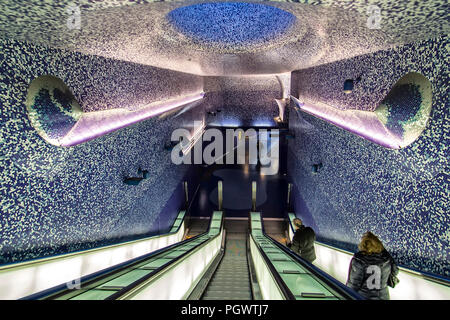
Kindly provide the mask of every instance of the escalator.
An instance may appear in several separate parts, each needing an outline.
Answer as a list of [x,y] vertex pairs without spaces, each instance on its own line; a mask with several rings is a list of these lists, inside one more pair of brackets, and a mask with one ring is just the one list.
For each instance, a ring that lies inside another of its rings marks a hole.
[[[228,227],[226,222],[226,231],[225,250],[224,255],[201,298],[203,300],[252,300],[252,293],[249,274],[249,267],[247,259],[247,248],[246,244],[247,236],[247,232],[231,232],[234,230]],[[243,221],[245,228],[249,222]]]
[[[304,260],[265,233],[260,212],[251,212],[248,219],[225,219],[223,211],[214,211],[209,220],[209,226],[206,231],[190,238],[161,249],[119,266],[110,271],[82,282],[80,288],[67,288],[39,298],[47,300],[141,300],[156,299],[177,300],[181,299],[210,300],[332,300],[359,299],[359,295]],[[175,222],[174,229],[181,224],[182,217]]]
[[[64,288],[56,292],[38,297],[43,300],[111,300],[134,299],[182,299],[184,291],[169,290],[165,289],[167,283],[173,283],[180,287],[189,288],[192,284],[184,279],[183,274],[191,273],[196,276],[207,266],[207,261],[215,256],[215,247],[219,247],[221,239],[223,216],[221,211],[215,211],[211,217],[208,230],[192,238],[174,244],[146,255],[115,268],[96,277],[81,282],[78,288]],[[200,263],[194,264],[185,262],[199,259],[205,266]],[[173,229],[180,225],[181,218],[175,221]],[[151,286],[153,290],[146,290]]]
[[293,300],[346,300],[361,299],[362,297],[352,290],[303,259],[292,251],[267,235],[264,230],[261,213],[257,212],[250,212],[250,218],[251,232],[250,236],[251,252],[260,286],[263,299],[276,300],[280,299]]
[[248,220],[225,222],[226,238],[223,244],[221,253],[205,274],[188,299],[197,300],[331,300],[361,299],[361,297],[350,289],[343,285],[300,257],[265,233],[260,212],[251,212]]

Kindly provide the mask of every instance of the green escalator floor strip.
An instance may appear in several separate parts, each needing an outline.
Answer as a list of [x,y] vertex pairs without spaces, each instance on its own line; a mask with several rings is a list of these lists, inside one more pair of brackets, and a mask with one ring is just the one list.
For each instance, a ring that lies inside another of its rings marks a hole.
[[282,259],[287,260],[285,259],[290,260],[288,256],[284,254],[280,253],[273,254],[269,254],[266,252],[265,252],[267,256],[268,256],[270,260],[280,260],[278,259],[284,260]]
[[292,260],[287,259],[283,259],[277,258],[275,259],[271,259],[271,261],[280,262],[288,262]]
[[171,259],[164,258],[160,258],[155,260],[154,260],[142,266],[143,267],[149,267],[158,268],[171,261]]
[[282,273],[287,274],[301,274],[301,272],[297,270],[283,270]]
[[219,228],[221,224],[221,221],[219,220],[212,220],[210,226],[210,228]]
[[167,259],[174,259],[180,256],[188,251],[189,250],[176,250],[168,252],[168,254],[164,255],[164,258]]
[[104,286],[98,287],[94,290],[105,290],[109,291],[112,290],[116,291],[120,290],[124,288],[124,286],[108,286],[102,285]]
[[289,271],[303,273],[308,273],[307,271],[302,268],[296,263],[291,260],[286,259],[286,260],[277,261],[273,260],[272,259],[272,263],[277,271],[280,272]]
[[338,300],[340,299],[334,296],[328,296],[324,297],[314,296],[316,297],[310,296],[294,295],[297,301],[298,300],[332,300]]
[[104,284],[103,283],[102,287],[107,286],[112,286],[125,287],[148,274],[151,273],[151,270],[133,270],[129,272]]
[[157,267],[139,267],[139,269],[146,270],[151,270],[152,271],[157,269]]
[[103,300],[105,299],[116,292],[117,291],[97,290],[90,290],[71,298],[70,300]]
[[180,226],[184,219],[185,213],[184,209],[183,211],[180,211],[176,219],[175,220],[173,225],[170,231],[171,232],[175,232],[177,231],[179,226]]
[[332,293],[323,286],[310,275],[308,274],[286,274],[282,273],[280,275],[284,281],[288,286],[294,294],[301,294],[302,292],[306,292],[318,294],[323,294],[326,296],[332,296]]
[[319,298],[326,298],[327,296],[323,293],[316,293],[302,292],[300,296],[306,298],[312,298],[316,297]]

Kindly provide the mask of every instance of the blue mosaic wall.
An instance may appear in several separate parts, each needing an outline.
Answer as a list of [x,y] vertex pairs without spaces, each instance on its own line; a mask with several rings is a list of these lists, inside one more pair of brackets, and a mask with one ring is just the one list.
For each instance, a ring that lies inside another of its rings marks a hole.
[[[0,40],[0,143],[0,264],[4,264],[96,247],[166,231],[176,215],[178,208],[185,200],[180,188],[181,182],[188,172],[186,166],[174,166],[170,160],[170,152],[164,148],[173,130],[185,125],[194,118],[203,116],[203,107],[198,107],[178,117],[152,118],[74,147],[56,147],[44,141],[30,123],[25,104],[26,95],[30,82],[40,75],[51,74],[63,80],[71,88],[83,111],[93,111],[126,106],[131,109],[165,98],[169,98],[187,92],[194,92],[202,88],[201,77],[72,52],[61,51],[8,40]],[[150,176],[135,187],[122,183],[125,177],[136,176],[139,168],[150,171]]]
[[209,125],[234,127],[247,126],[264,127],[271,126],[277,126],[273,118],[279,116],[279,111],[278,106],[275,100],[282,98],[282,90],[275,76],[260,76],[258,77],[205,77],[205,83],[206,99],[205,104],[208,111],[214,112],[214,114],[207,114],[207,122]]
[[[449,152],[449,103],[448,36],[407,45],[294,73],[293,91],[296,96],[312,98],[344,108],[355,108],[373,110],[400,77],[409,72],[419,72],[429,79],[432,84],[433,98],[431,120],[417,140],[403,149],[393,150],[382,147],[305,113],[300,114],[290,113],[290,126],[296,137],[289,142],[288,172],[295,185],[294,191],[296,215],[305,218],[305,224],[311,225],[316,229],[319,240],[354,252],[361,236],[365,231],[370,230],[379,236],[387,248],[402,266],[450,278],[450,257],[449,174],[448,158]],[[342,94],[343,84],[350,74],[357,75],[364,69],[362,86],[351,95]],[[415,107],[415,100],[406,101]],[[314,165],[320,164],[319,169],[314,171]]]

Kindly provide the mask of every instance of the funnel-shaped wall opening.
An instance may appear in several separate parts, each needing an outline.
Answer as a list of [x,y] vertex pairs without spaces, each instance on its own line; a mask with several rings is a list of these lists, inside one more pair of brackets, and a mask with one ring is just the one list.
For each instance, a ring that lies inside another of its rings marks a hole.
[[[28,91],[26,102],[29,118],[32,125],[43,139],[52,145],[68,147],[83,143],[117,130],[158,115],[166,116],[172,111],[179,111],[178,115],[189,110],[197,105],[196,102],[200,101],[204,95],[203,91],[189,95],[153,102],[131,111],[126,108],[115,108],[107,110],[88,112],[83,112],[70,90],[60,79],[52,76],[43,76],[33,80]],[[184,106],[183,111],[177,109]]]
[[395,84],[389,93],[377,108],[375,112],[388,131],[392,135],[398,140],[401,147],[407,146],[416,140],[421,134],[425,128],[430,117],[432,101],[432,89],[430,81],[425,77],[418,73],[413,72],[405,75]]
[[49,75],[45,75],[34,79],[31,83],[27,94],[26,103],[28,115],[32,125],[43,139],[54,145],[61,145],[61,141],[75,125],[82,115],[83,111],[70,90],[61,79]]

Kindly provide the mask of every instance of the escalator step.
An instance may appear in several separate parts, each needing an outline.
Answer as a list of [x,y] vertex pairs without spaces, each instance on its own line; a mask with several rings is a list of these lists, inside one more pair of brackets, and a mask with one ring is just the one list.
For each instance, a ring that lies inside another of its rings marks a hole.
[[232,286],[213,286],[208,288],[206,292],[208,293],[213,292],[221,292],[225,291],[234,292],[247,292],[249,287],[248,285],[236,286],[230,285]]
[[247,275],[243,275],[223,274],[216,274],[218,275],[214,276],[213,280],[233,281],[237,281],[248,280],[249,278],[247,273]]
[[[235,282],[237,283],[232,283],[228,282],[228,283],[223,282],[219,282],[211,283],[207,290],[217,291],[218,290],[226,289],[230,291],[236,290],[241,291],[245,289],[245,290],[249,290],[249,286],[247,283],[247,281],[243,282],[239,282],[241,283]],[[244,283],[244,285],[241,284]]]
[[205,296],[201,299],[206,300],[251,300],[251,297],[237,297],[215,296]]
[[214,293],[210,295],[207,292],[204,297],[205,298],[213,298],[227,300],[236,299],[240,300],[247,299],[251,299],[251,295],[250,292],[244,292],[238,293],[231,291],[224,291],[220,292],[214,292]]

